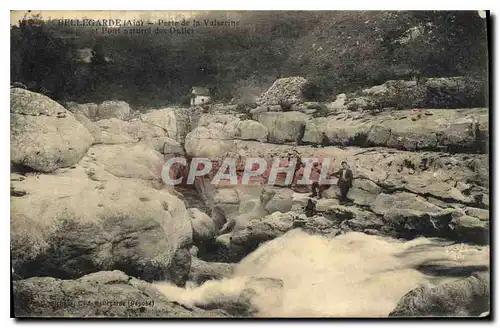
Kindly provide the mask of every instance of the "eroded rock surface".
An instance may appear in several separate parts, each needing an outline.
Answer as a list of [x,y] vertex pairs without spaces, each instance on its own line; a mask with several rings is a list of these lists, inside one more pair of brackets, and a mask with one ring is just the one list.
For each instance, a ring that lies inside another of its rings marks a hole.
[[16,317],[62,317],[95,318],[111,317],[120,318],[133,318],[170,317],[179,318],[202,317],[227,317],[227,313],[221,310],[203,310],[199,308],[182,305],[168,298],[150,284],[146,282],[127,275],[120,271],[115,270],[92,273],[75,280],[62,280],[50,277],[35,277],[13,282],[14,312]]
[[85,274],[97,271],[119,269],[131,275],[146,280],[169,279],[181,285],[188,277],[190,256],[185,248],[192,244],[192,228],[184,203],[165,189],[155,189],[150,181],[131,178],[118,178],[89,160],[83,162],[74,168],[62,170],[50,175],[26,175],[22,181],[11,181],[13,190],[24,191],[20,197],[12,197],[11,232],[11,247],[14,270],[19,277],[48,276],[70,279],[80,277]]
[[68,167],[79,162],[94,141],[90,131],[76,119],[73,114],[57,103],[46,96],[23,89],[13,88],[11,91],[11,163],[23,169],[49,173],[61,167]]
[[486,312],[490,312],[490,277],[488,272],[476,274],[472,276],[455,281],[434,285],[425,285],[412,290],[403,297],[399,302],[396,308],[389,315],[393,317],[405,317],[440,316],[452,317],[473,316],[478,316]]

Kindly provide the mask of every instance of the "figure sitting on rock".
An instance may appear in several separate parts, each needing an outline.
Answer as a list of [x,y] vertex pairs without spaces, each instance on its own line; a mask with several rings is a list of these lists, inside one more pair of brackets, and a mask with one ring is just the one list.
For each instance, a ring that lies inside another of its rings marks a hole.
[[305,207],[305,213],[306,217],[313,217],[316,213],[316,202],[314,199],[310,198],[309,198],[306,206]]
[[334,177],[335,175],[338,179],[337,186],[339,187],[340,191],[339,202],[344,203],[348,201],[347,195],[349,191],[350,188],[352,187],[353,175],[352,171],[346,161],[341,162],[342,167],[343,168],[333,174]]

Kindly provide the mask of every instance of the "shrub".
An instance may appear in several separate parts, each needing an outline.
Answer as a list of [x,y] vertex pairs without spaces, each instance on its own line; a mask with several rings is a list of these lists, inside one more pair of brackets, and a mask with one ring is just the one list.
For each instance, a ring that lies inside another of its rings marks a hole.
[[246,104],[237,104],[235,109],[237,112],[244,113],[248,112],[248,108]]
[[181,98],[181,105],[184,107],[189,107],[191,103],[191,97],[190,95],[186,95]]
[[308,81],[304,86],[302,90],[302,94],[305,100],[310,101],[320,101],[324,100],[325,96],[325,93],[322,86],[316,81]]
[[282,111],[290,111],[292,107],[292,104],[290,102],[286,101],[280,101],[279,105],[280,105]]
[[488,86],[485,79],[479,79],[472,77],[453,77],[455,78],[438,79],[434,79],[433,83],[427,83],[426,95],[423,107],[430,108],[459,108],[482,107],[486,106],[488,102],[487,95]]

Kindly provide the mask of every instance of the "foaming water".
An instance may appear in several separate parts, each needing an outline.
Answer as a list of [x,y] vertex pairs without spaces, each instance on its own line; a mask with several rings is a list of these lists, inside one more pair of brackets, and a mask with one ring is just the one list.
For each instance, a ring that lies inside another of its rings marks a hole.
[[[458,244],[453,245],[443,240],[420,238],[404,242],[389,238],[372,236],[361,233],[351,232],[332,239],[310,235],[296,228],[282,236],[262,245],[238,264],[232,278],[219,281],[209,281],[201,286],[183,289],[166,284],[156,285],[167,297],[188,305],[206,305],[218,300],[240,300],[252,280],[250,302],[258,311],[258,316],[313,317],[383,317],[389,314],[403,295],[420,284],[466,276],[472,271],[487,268],[489,259],[489,248]],[[260,277],[278,279],[283,282],[282,287],[264,285],[251,279]]]

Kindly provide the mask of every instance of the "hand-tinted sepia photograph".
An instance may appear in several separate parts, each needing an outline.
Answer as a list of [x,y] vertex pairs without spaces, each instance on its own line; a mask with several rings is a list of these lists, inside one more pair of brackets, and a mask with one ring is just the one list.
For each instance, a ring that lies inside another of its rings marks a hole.
[[20,318],[324,318],[490,318],[490,104],[489,11],[10,11],[10,206],[11,317]]

